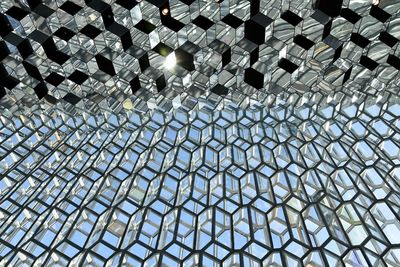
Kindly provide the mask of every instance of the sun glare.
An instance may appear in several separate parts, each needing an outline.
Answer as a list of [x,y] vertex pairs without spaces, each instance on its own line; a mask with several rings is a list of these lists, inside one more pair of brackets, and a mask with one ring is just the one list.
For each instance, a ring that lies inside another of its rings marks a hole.
[[165,68],[170,69],[174,68],[176,65],[176,60],[175,53],[173,52],[171,53],[166,57],[165,62],[164,64]]

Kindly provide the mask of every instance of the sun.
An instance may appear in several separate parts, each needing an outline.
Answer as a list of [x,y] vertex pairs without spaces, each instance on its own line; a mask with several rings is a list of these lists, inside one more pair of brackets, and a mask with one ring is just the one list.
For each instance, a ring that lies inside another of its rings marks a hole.
[[166,69],[173,69],[176,65],[176,57],[174,52],[170,53],[165,59],[164,66]]

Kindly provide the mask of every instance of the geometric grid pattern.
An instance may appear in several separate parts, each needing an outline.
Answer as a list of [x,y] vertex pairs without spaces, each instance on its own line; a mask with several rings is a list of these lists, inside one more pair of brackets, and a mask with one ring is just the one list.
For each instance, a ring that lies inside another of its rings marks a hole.
[[[369,1],[344,0],[294,1],[226,0],[222,1],[196,0],[149,0],[145,1],[115,0],[78,0],[42,1],[38,0],[16,1],[7,0],[0,3],[0,74],[3,78],[0,84],[0,97],[8,93],[15,101],[29,104],[43,97],[51,104],[61,100],[75,105],[86,98],[125,98],[133,94],[147,100],[163,95],[171,99],[182,93],[211,91],[220,95],[225,95],[234,90],[251,94],[258,90],[276,93],[291,87],[300,91],[309,91],[314,89],[334,90],[345,86],[361,92],[366,84],[374,83],[378,87],[398,87],[400,83],[399,74],[400,64],[399,27],[400,3],[396,0],[383,0],[378,7]],[[166,59],[178,62],[175,67],[165,68]]]
[[380,266],[400,266],[400,57],[400,1],[382,0],[377,6],[368,1],[344,0],[292,1],[230,0],[138,0],[6,0],[0,2],[0,266]]
[[132,98],[117,112],[102,111],[98,114],[65,110],[54,106],[45,113],[40,112],[16,116],[3,110],[0,114],[0,175],[0,255],[3,266],[118,266],[399,266],[400,258],[400,97],[387,92],[374,96],[340,92],[327,95],[318,93],[270,95],[260,94],[257,99],[239,95],[227,100],[214,94],[197,98],[185,97],[168,109],[158,105],[149,110],[144,100]]

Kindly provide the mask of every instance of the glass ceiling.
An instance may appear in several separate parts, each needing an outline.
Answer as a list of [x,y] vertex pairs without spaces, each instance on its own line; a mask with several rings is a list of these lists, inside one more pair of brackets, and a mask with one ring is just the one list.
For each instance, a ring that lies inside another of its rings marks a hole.
[[382,0],[376,6],[370,1],[265,1],[229,0],[217,1],[185,0],[157,1],[99,0],[15,1],[7,0],[0,3],[0,266],[325,266],[400,266],[400,109],[399,76],[400,1]]

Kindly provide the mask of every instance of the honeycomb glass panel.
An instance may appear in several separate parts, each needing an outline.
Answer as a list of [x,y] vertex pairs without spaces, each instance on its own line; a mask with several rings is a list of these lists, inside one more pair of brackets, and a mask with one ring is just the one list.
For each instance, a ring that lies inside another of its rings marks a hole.
[[400,266],[400,44],[400,2],[395,0],[369,0],[361,1],[321,0],[317,1],[203,0],[57,0],[2,0],[0,4],[0,266],[362,266]]

